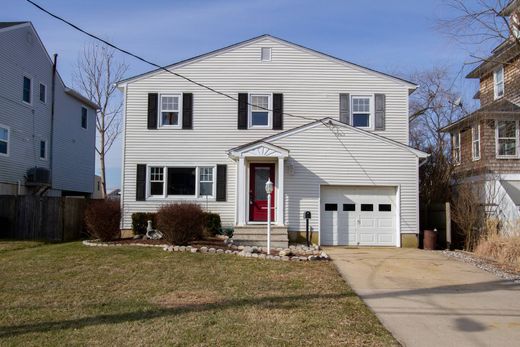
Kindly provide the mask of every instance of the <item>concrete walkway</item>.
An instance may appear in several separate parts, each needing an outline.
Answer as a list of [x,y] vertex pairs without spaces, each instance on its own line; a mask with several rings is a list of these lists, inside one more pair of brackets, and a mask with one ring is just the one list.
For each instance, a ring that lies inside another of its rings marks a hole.
[[405,346],[520,346],[520,285],[499,278],[475,267],[446,257],[440,253],[412,249],[368,248],[353,249],[341,248],[326,248],[334,263],[347,282],[375,313],[388,330]]

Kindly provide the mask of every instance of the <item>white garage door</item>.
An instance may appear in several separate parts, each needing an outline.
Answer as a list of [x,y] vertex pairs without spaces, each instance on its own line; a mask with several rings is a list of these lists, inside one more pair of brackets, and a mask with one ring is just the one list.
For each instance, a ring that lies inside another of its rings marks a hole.
[[396,187],[356,187],[334,186],[321,186],[321,245],[347,245],[354,246],[358,245],[373,246],[396,246]]

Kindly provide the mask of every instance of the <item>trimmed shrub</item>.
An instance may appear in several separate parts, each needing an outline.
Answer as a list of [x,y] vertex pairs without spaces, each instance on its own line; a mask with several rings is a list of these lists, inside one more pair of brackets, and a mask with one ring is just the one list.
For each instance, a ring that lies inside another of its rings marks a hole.
[[156,219],[157,213],[144,213],[138,212],[140,213],[133,213],[132,216],[132,228],[135,234],[139,235],[143,235],[146,234],[147,230],[148,220],[152,220],[152,226],[156,229],[157,225]]
[[205,226],[205,230],[208,235],[213,236],[221,233],[221,228],[222,230],[220,215],[215,213],[204,212]]
[[181,245],[186,245],[188,242],[202,239],[203,235],[205,222],[204,213],[198,204],[186,203],[184,204],[167,204],[162,206],[157,213],[157,229],[163,234],[163,238],[170,244]]
[[108,241],[112,240],[120,235],[120,221],[121,217],[120,204],[118,201],[110,200],[94,200],[89,202],[85,211],[85,224],[87,232],[90,237],[104,241]]

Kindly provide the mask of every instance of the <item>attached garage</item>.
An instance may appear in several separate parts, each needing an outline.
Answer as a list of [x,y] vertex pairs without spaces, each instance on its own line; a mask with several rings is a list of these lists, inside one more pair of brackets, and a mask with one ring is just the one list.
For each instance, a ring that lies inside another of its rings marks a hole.
[[370,187],[350,186],[321,186],[320,236],[322,245],[369,246],[397,246],[398,209],[397,188],[388,186],[374,186]]

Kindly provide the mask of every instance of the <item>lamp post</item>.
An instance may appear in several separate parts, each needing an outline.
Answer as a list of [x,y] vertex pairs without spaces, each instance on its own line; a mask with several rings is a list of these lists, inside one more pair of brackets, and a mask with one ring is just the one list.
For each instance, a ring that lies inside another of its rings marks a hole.
[[265,188],[267,195],[267,253],[270,254],[270,247],[271,227],[271,194],[273,191],[273,184],[269,177],[266,183]]

